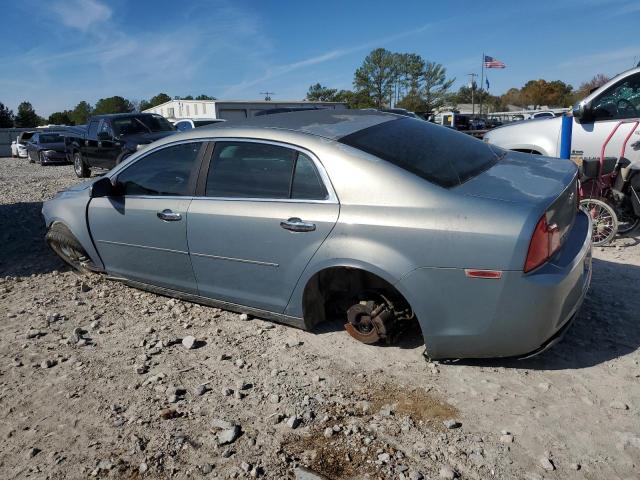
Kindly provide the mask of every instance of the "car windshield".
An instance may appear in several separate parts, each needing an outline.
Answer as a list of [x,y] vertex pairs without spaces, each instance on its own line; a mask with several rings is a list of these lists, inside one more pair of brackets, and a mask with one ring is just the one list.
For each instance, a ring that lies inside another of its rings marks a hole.
[[495,150],[490,146],[468,135],[459,133],[454,130],[410,118],[403,118],[382,123],[362,130],[341,138],[340,142],[374,155],[433,183],[446,188],[459,185],[489,168],[499,160],[501,151]]
[[59,134],[42,134],[39,136],[39,140],[41,144],[49,143],[59,143],[64,141],[62,136]]
[[142,133],[148,133],[170,131],[175,131],[175,127],[163,117],[156,115],[143,115],[139,116],[132,116],[113,119],[112,122],[113,129],[116,136],[137,134]]

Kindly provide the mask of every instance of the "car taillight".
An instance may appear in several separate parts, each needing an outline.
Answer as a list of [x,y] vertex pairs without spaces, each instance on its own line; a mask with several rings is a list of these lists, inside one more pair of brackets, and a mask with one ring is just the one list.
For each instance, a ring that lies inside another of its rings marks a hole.
[[545,263],[558,249],[561,243],[560,233],[557,224],[548,225],[546,215],[543,215],[538,222],[534,231],[529,247],[526,261],[524,267],[524,272],[527,273]]

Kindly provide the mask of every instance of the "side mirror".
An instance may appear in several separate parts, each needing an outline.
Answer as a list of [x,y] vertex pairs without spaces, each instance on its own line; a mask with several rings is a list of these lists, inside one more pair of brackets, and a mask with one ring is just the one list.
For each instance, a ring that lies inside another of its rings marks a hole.
[[591,120],[592,115],[592,111],[590,102],[585,103],[579,102],[574,105],[572,110],[572,114],[578,123],[585,123]]
[[107,132],[103,131],[99,132],[98,131],[97,138],[100,141],[108,141],[113,139],[111,135]]
[[93,198],[98,198],[103,197],[112,196],[116,194],[116,189],[113,185],[109,177],[103,177],[91,184],[90,197]]

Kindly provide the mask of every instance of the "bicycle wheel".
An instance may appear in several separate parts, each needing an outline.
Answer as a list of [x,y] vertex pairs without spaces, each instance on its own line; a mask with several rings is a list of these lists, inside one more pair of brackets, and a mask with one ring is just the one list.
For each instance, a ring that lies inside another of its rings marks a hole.
[[591,216],[593,224],[592,239],[593,246],[599,246],[608,244],[615,236],[618,230],[618,220],[614,208],[605,200],[601,198],[587,198],[580,201],[581,207]]

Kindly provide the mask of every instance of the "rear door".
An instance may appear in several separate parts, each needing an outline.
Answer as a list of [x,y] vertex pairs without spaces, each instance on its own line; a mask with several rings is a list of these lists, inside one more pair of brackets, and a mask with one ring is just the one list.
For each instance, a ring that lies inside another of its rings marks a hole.
[[204,142],[194,141],[161,147],[138,159],[117,174],[116,183],[121,195],[91,199],[88,210],[89,227],[99,253],[104,262],[108,273],[149,284],[196,294],[197,288],[188,252],[187,235],[187,220],[188,207],[192,200]]
[[187,232],[191,257],[200,295],[274,312],[283,312],[294,288],[306,265],[330,232],[338,218],[339,204],[320,163],[311,153],[290,146],[254,141],[221,141],[215,143],[208,169],[204,163],[198,186],[198,194],[189,207]]

